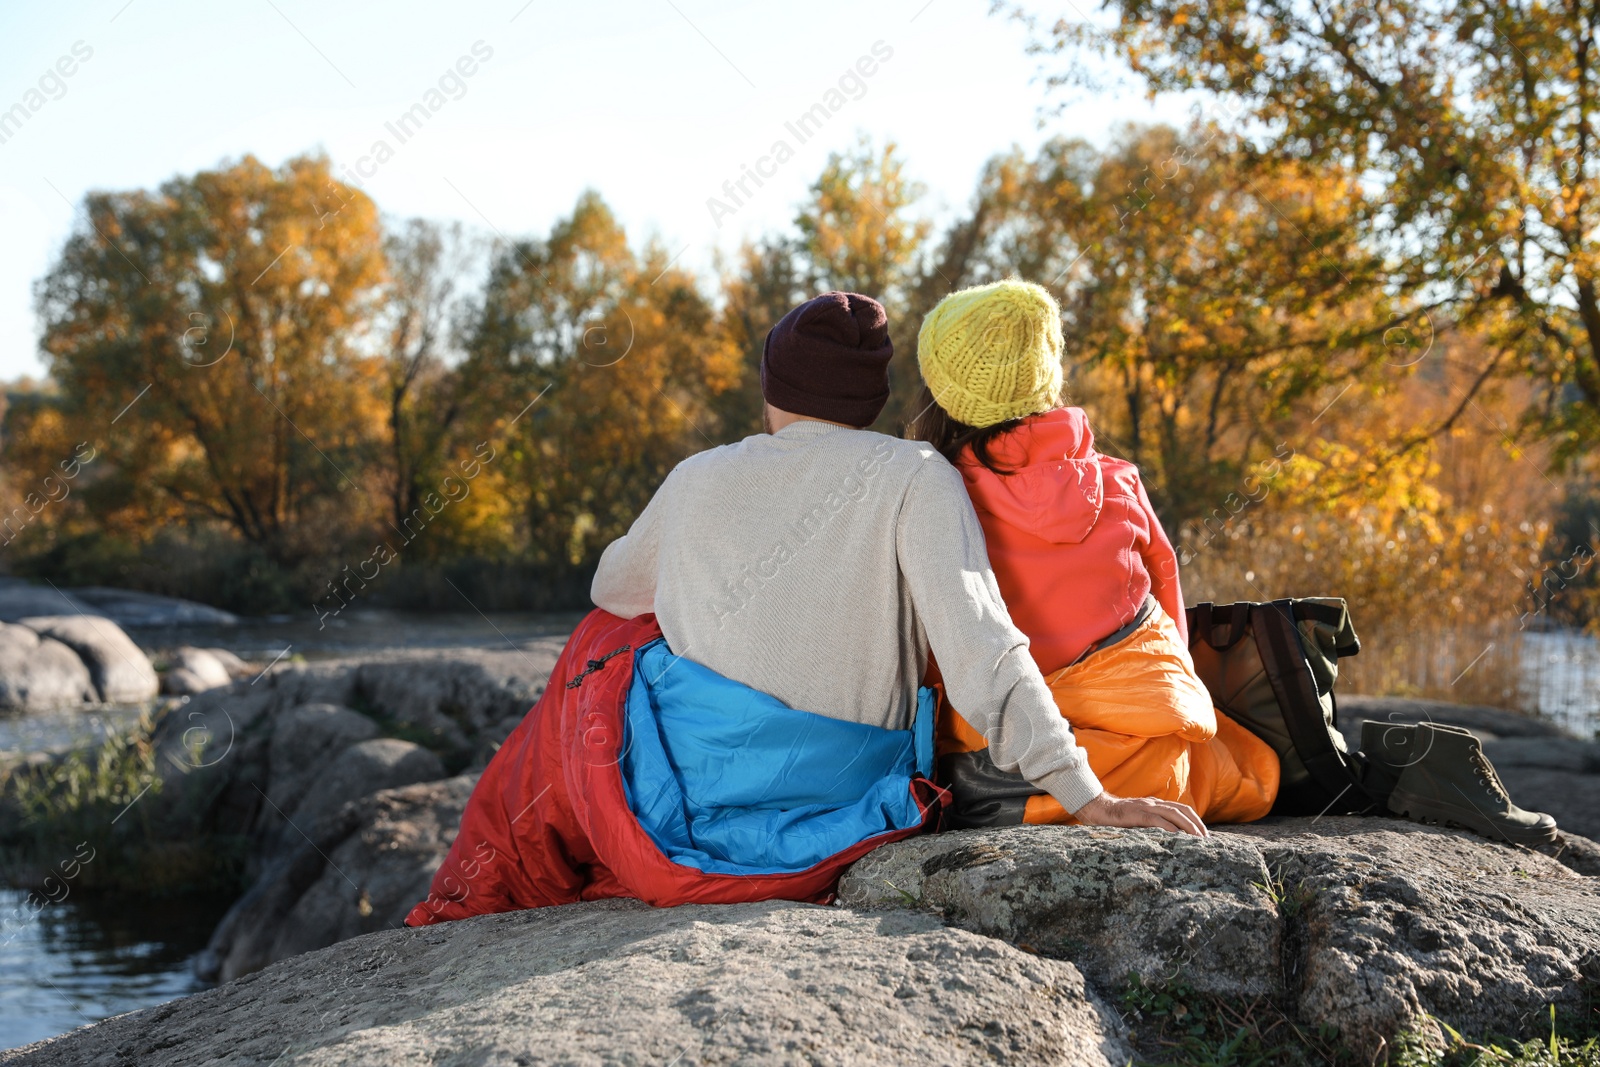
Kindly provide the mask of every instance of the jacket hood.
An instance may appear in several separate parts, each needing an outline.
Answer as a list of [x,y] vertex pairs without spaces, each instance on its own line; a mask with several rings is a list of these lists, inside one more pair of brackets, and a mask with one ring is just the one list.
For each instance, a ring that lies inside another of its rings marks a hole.
[[993,440],[990,454],[1012,474],[998,475],[977,462],[969,448],[956,458],[975,508],[1054,544],[1081,543],[1093,529],[1101,513],[1105,498],[1104,474],[1086,413],[1079,407],[1065,407],[1028,418],[1020,427]]

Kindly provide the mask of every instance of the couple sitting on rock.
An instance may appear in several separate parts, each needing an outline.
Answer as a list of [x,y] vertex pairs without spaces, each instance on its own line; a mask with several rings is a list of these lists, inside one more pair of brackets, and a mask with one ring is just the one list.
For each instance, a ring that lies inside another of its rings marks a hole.
[[[828,898],[843,867],[874,847],[936,825],[952,790],[988,824],[1066,822],[1207,834],[1206,822],[1250,822],[1269,813],[1279,786],[1279,760],[1271,747],[1215,709],[1190,660],[1176,558],[1132,464],[1097,453],[1085,412],[1064,404],[1060,310],[1042,287],[1008,281],[950,294],[925,318],[917,342],[926,403],[906,441],[867,431],[888,399],[891,346],[884,308],[869,297],[832,291],[795,308],[768,333],[761,368],[766,433],[690,457],[671,473],[629,531],[606,549],[593,582],[594,611],[571,636],[543,697],[495,755],[476,787],[452,850],[408,924],[621,895],[658,904]],[[1554,823],[1495,799],[1496,829],[1544,840]],[[1019,775],[1034,793],[1017,799]]]

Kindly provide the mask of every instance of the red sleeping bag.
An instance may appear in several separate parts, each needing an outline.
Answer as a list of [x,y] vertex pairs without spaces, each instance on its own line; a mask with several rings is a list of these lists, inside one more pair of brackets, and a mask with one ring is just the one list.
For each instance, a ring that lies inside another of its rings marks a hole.
[[[842,869],[876,846],[917,833],[921,826],[877,834],[796,873],[739,875],[706,872],[668,860],[629,808],[622,775],[625,706],[634,672],[634,652],[661,635],[653,615],[625,620],[596,609],[575,629],[556,665],[545,693],[493,757],[469,799],[458,835],[434,879],[427,899],[412,909],[405,922],[412,927],[477,915],[614,897],[634,897],[656,906],[783,899],[823,903],[830,899]],[[917,778],[911,785],[925,824],[938,816],[943,800],[932,784]]]

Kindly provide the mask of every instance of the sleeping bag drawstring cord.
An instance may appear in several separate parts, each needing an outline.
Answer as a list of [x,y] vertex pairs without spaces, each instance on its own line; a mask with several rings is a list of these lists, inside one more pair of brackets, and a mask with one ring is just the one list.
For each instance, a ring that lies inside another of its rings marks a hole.
[[574,689],[579,687],[587,676],[602,669],[611,658],[631,650],[631,645],[625,645],[597,659],[588,660],[586,669],[567,683],[565,688]]

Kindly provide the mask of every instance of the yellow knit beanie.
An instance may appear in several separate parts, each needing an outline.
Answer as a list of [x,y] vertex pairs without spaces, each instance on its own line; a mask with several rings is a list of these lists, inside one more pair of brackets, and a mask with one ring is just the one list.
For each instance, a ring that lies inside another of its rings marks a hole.
[[948,294],[923,320],[918,337],[918,360],[921,373],[937,403],[955,420],[979,429],[1050,409],[1059,403],[1063,381],[1062,358],[1063,341],[1059,306],[1047,290],[1038,285],[1012,279]]

